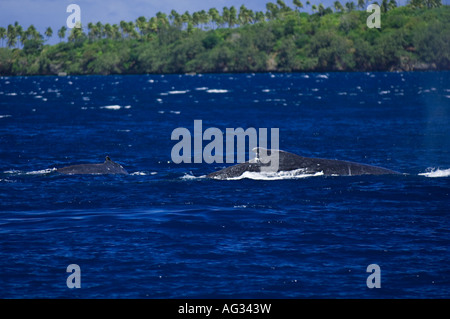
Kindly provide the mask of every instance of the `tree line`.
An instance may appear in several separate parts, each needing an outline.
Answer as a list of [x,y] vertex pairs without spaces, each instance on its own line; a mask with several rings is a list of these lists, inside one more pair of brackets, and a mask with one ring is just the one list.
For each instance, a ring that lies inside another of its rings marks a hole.
[[[161,12],[150,18],[142,16],[133,21],[122,21],[118,24],[91,23],[69,30],[64,26],[56,31],[61,43],[54,45],[45,45],[45,41],[53,36],[53,29],[48,27],[42,36],[32,24],[25,30],[18,22],[0,28],[0,74],[53,74],[61,72],[85,74],[188,72],[221,72],[331,70],[363,70],[407,68],[413,64],[429,65],[439,68],[448,68],[448,62],[444,53],[434,60],[429,55],[436,56],[422,42],[430,41],[443,42],[439,50],[446,47],[445,41],[448,37],[442,30],[448,30],[448,6],[442,6],[441,0],[411,0],[406,7],[397,7],[396,0],[382,0],[379,5],[384,16],[382,30],[368,30],[365,24],[367,2],[363,0],[344,2],[335,1],[331,7],[293,0],[291,8],[282,0],[266,3],[266,11],[254,11],[243,5],[239,7],[224,7],[221,12],[215,8],[193,12],[179,13],[173,9],[169,14]],[[423,38],[425,34],[442,23],[442,28],[429,39]],[[436,15],[436,20],[429,20],[427,11]],[[393,56],[379,59],[388,52]]]

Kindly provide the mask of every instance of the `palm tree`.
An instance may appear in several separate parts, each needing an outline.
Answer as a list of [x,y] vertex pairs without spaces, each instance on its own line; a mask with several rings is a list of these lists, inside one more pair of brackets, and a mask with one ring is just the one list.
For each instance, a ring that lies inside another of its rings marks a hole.
[[237,22],[237,9],[233,6],[231,6],[230,9],[230,18],[229,23],[232,28]]
[[217,9],[213,8],[212,8],[210,9],[209,9],[208,13],[210,17],[210,19],[213,25],[215,24],[217,26],[221,24],[221,18],[219,13]]
[[335,1],[334,3],[334,7],[336,11],[338,11],[343,12],[344,10],[343,6],[342,5],[339,1]]
[[25,32],[22,32],[22,35],[20,41],[23,46],[25,42],[30,39],[37,40],[42,39],[42,37],[39,33],[34,26],[35,25],[30,25]]
[[238,20],[240,24],[244,25],[250,23],[252,20],[250,14],[250,10],[249,10],[244,6],[246,5],[241,5],[240,10],[239,8]]
[[112,26],[108,23],[107,22],[104,26],[104,30],[106,38],[111,39],[113,36],[113,30]]
[[122,37],[123,38],[125,38],[125,35],[129,34],[128,33],[128,23],[123,20],[121,20],[119,24],[120,26]]
[[384,13],[386,13],[389,9],[388,0],[382,0],[381,8],[381,12]]
[[[14,24],[15,31],[16,37],[19,39],[20,37],[20,40],[17,41],[20,41],[23,46],[23,42],[26,40],[24,39],[26,35],[24,33],[22,26],[16,21]],[[34,29],[34,26],[33,27]]]
[[299,11],[302,7],[303,9],[303,5],[301,1],[299,0],[293,0],[293,3],[296,8],[296,11]]
[[314,3],[312,6],[312,11],[315,13],[317,11],[317,7]]
[[[350,12],[354,10],[355,8],[355,4],[351,1],[352,2],[348,2],[345,4],[345,8],[346,7],[348,12]],[[382,0],[385,1],[387,0]]]
[[53,31],[51,27],[48,27],[44,33],[46,35],[47,39],[50,39],[52,37],[53,33]]
[[2,46],[3,48],[3,44],[5,37],[6,39],[6,29],[4,27],[0,27],[0,38],[2,42]]
[[318,9],[319,15],[322,16],[324,15],[325,9],[322,3],[320,3]]
[[208,24],[210,20],[210,16],[209,15],[205,10],[201,10],[199,13],[199,21],[201,25],[202,23],[202,30]]
[[255,22],[261,22],[265,21],[265,16],[264,12],[260,11],[258,11],[257,13],[256,11],[255,18]]
[[111,27],[112,31],[111,30],[112,34],[112,38],[115,39],[119,39],[121,38],[121,34],[119,25],[115,24],[114,23]]
[[64,26],[62,26],[58,31],[58,37],[60,38],[60,42],[64,39],[66,31],[67,31],[67,28]]
[[282,13],[291,11],[291,9],[287,6],[283,0],[277,0],[277,4],[279,7]]
[[391,10],[397,7],[397,3],[396,0],[390,0],[389,3],[388,8],[389,6],[389,10]]
[[273,20],[277,18],[279,13],[279,9],[277,5],[273,3],[270,2],[266,4],[266,15],[269,20]]
[[71,32],[68,38],[69,41],[74,42],[80,39],[84,36],[85,36],[83,32],[81,24],[79,24],[79,27],[72,28],[71,31]]
[[7,39],[7,46],[9,47],[13,47],[16,45],[17,41],[17,37],[16,30],[14,26],[10,24],[7,28],[7,35],[6,33]]
[[357,3],[357,7],[361,9],[363,9],[365,4],[365,0],[358,0]]
[[87,25],[88,33],[89,40],[93,40],[94,38],[94,31],[95,27],[93,23],[91,22],[90,21]]
[[103,25],[99,20],[96,24],[96,37],[99,39],[101,39],[104,35]]
[[[230,12],[228,8],[224,6],[222,14],[222,19],[224,23],[229,23],[230,17]],[[230,28],[230,25],[229,26]]]
[[[136,25],[139,30],[140,34],[143,35],[145,34],[145,31],[147,22],[145,17],[143,16],[141,16],[136,19]],[[171,10],[173,11],[177,12],[175,10]]]

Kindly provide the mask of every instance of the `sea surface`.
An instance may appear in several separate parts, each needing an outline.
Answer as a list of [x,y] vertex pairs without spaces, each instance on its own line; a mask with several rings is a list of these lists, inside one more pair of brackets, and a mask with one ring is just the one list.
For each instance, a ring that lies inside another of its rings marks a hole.
[[[0,298],[450,298],[450,72],[414,73],[352,73],[232,74],[35,77],[0,77]],[[279,149],[305,156],[347,160],[384,167],[404,173],[400,175],[372,176],[307,176],[282,173],[273,175],[251,174],[232,180],[206,179],[206,174],[230,165],[226,163],[174,163],[170,153],[178,141],[170,139],[175,128],[186,128],[194,136],[194,120],[202,120],[202,130],[217,128],[224,132],[229,128],[279,128]],[[107,155],[124,167],[131,175],[62,175],[55,168],[82,163],[102,163]],[[72,264],[79,265],[79,278],[66,269]],[[376,264],[380,271],[373,274],[367,266]],[[80,288],[68,288],[68,278],[71,283],[80,282]],[[380,288],[369,288],[367,281],[380,284]]]

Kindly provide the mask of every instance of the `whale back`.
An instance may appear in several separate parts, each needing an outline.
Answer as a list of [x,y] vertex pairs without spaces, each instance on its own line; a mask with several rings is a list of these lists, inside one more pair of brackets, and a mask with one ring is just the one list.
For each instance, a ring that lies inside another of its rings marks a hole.
[[113,161],[107,156],[104,163],[92,164],[81,164],[69,166],[57,169],[56,171],[63,174],[67,174],[71,175],[78,174],[91,174],[96,175],[113,174],[128,175],[128,172],[119,164]]
[[310,174],[323,173],[323,175],[354,176],[352,175],[373,175],[396,174],[400,173],[387,169],[379,167],[347,161],[318,158],[305,157],[280,150],[270,150],[257,147],[252,150],[257,154],[256,159],[251,161],[232,166],[210,174],[207,177],[219,179],[223,179],[237,177],[241,176],[245,171],[254,172],[261,172],[262,166],[269,166],[270,160],[278,160],[278,167],[277,172],[284,171],[290,171],[300,169],[306,174]]

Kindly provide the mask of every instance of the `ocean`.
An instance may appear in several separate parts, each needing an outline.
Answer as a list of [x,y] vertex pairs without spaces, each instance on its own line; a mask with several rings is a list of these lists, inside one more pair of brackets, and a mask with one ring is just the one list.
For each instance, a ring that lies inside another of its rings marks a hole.
[[[0,77],[0,298],[6,298],[311,298],[450,298],[450,72],[364,73],[298,73],[96,76]],[[376,176],[315,176],[285,173],[273,174],[250,174],[229,180],[206,179],[206,174],[234,164],[224,163],[175,163],[170,153],[177,142],[170,137],[176,128],[184,128],[194,134],[194,120],[202,120],[203,129],[216,128],[224,132],[229,128],[279,128],[279,149],[304,156],[346,160],[388,168],[405,174]],[[130,175],[62,175],[56,168],[81,163],[102,163],[107,156],[124,167]]]

